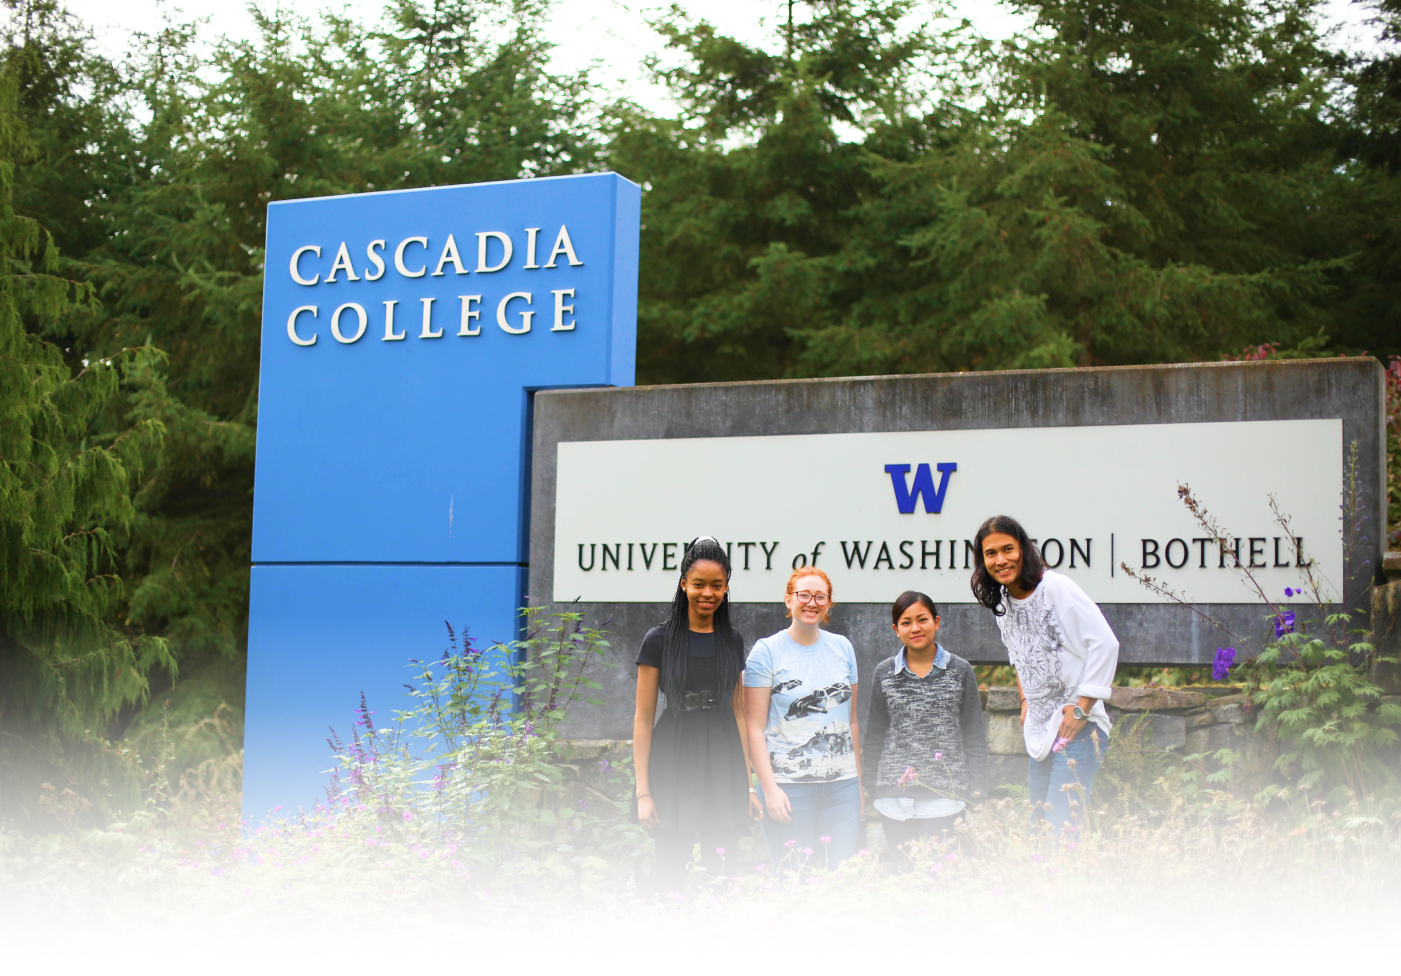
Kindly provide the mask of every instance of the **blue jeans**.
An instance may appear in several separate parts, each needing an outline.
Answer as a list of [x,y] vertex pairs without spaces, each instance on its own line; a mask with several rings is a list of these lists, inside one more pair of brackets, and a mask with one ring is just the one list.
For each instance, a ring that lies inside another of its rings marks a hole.
[[1068,822],[1077,827],[1084,827],[1083,814],[1090,795],[1094,779],[1108,745],[1108,736],[1094,724],[1089,724],[1059,752],[1052,752],[1043,760],[1029,759],[1028,792],[1033,808],[1033,822],[1047,820],[1058,829]]
[[[791,810],[791,823],[778,823],[767,811],[762,826],[771,864],[775,871],[796,869],[805,866],[822,868],[833,867],[856,854],[860,836],[861,798],[858,778],[817,783],[779,783],[779,787],[788,797]],[[823,837],[831,838],[826,844],[821,841]]]

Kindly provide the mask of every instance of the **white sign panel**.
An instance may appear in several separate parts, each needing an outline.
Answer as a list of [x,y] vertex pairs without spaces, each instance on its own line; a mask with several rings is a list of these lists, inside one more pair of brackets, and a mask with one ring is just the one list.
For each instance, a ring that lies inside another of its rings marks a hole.
[[[1010,514],[1038,541],[1048,564],[1071,576],[1099,603],[1151,603],[1163,601],[1122,571],[1121,563],[1161,580],[1194,602],[1254,603],[1235,565],[1239,559],[1279,601],[1301,578],[1290,534],[1302,540],[1303,556],[1336,591],[1342,582],[1341,501],[1343,450],[1341,420],[1277,421],[570,442],[558,444],[553,597],[558,602],[664,602],[671,598],[686,541],[711,534],[730,547],[734,572],[731,595],[736,602],[779,602],[791,568],[815,564],[832,576],[837,602],[886,603],[906,589],[921,589],[939,602],[969,603],[975,530],[991,515]],[[1223,553],[1194,522],[1177,495],[1184,483],[1236,542]],[[1271,513],[1270,496],[1291,519],[1292,533],[1283,530]]]

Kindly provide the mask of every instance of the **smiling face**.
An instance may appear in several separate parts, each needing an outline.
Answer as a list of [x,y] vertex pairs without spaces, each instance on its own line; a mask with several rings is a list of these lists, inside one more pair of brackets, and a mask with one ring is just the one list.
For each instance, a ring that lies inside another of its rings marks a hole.
[[1018,590],[1022,573],[1023,555],[1017,540],[1011,535],[993,532],[984,538],[982,545],[982,556],[987,570],[994,580],[1012,590]]
[[816,626],[826,618],[830,602],[830,592],[827,582],[820,576],[811,575],[798,578],[793,583],[793,592],[786,597],[785,604],[791,617],[797,622],[811,626]]
[[681,589],[685,592],[693,619],[709,620],[717,610],[728,589],[728,582],[724,568],[719,563],[708,560],[697,560],[689,569],[681,584]]
[[904,611],[893,627],[902,644],[908,649],[918,652],[926,652],[935,645],[940,621],[939,617],[931,613],[930,609],[921,602],[916,602]]

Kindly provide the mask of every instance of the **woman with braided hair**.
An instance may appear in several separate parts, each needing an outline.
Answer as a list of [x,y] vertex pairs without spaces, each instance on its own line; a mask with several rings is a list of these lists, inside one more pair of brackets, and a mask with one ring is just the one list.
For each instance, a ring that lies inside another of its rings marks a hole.
[[[728,590],[731,568],[727,551],[713,537],[699,537],[688,546],[681,564],[681,575],[667,619],[645,635],[639,655],[633,742],[638,822],[652,833],[656,850],[650,885],[657,894],[684,890],[694,844],[699,836],[703,867],[711,876],[721,873],[726,850],[733,856],[748,817],[762,819],[762,808],[752,790],[739,683],[745,667],[743,638],[731,623]],[[666,696],[667,709],[654,725],[659,691]]]

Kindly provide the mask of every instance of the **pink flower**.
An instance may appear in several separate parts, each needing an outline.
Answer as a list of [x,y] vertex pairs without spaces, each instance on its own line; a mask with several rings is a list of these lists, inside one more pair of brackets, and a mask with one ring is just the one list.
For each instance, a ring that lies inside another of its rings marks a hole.
[[930,866],[929,872],[930,874],[938,873],[941,869],[941,865],[937,863]]
[[402,816],[403,821],[410,821],[414,819],[412,812],[405,811]]
[[373,838],[366,839],[366,846],[370,847],[374,847],[378,844],[377,840]]
[[791,847],[795,845],[796,841],[797,840],[791,839],[784,842],[784,847]]
[[1051,751],[1059,753],[1063,751],[1070,741],[1067,737],[1059,737],[1056,740]]
[[1042,854],[1036,853],[1031,855],[1031,860],[1038,863],[1042,861]]
[[760,863],[756,865],[755,871],[762,872],[766,870],[767,866],[765,863]]
[[918,774],[913,766],[908,766],[900,778],[897,785],[902,788],[918,781]]
[[936,751],[933,755],[933,760],[937,762],[942,761],[944,754],[940,751]]
[[829,835],[824,835],[818,839],[823,844],[830,844],[832,839]]
[[718,847],[715,849],[717,854],[723,856],[725,853],[725,847]]

